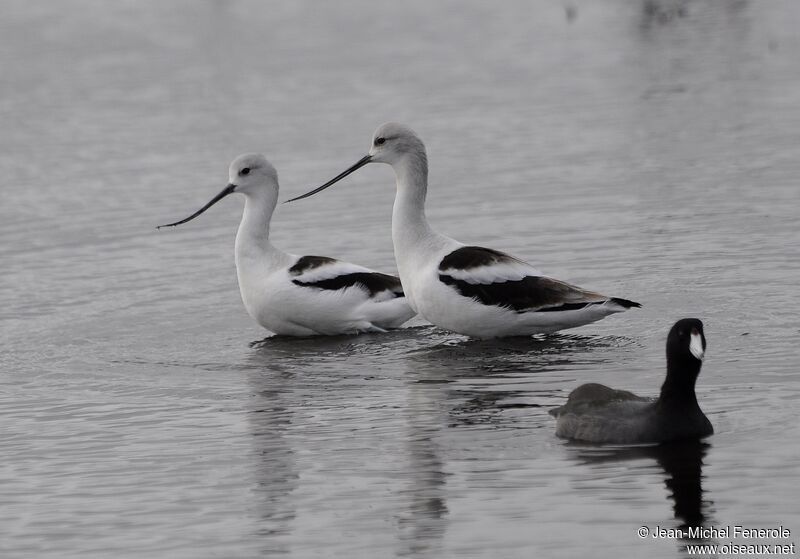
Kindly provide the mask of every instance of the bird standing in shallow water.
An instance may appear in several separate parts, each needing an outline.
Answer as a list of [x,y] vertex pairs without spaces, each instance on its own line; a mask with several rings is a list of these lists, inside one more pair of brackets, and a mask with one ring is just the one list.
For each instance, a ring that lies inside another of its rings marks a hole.
[[655,443],[686,439],[699,439],[713,434],[713,427],[700,408],[695,395],[695,383],[700,371],[705,352],[706,342],[701,321],[693,318],[679,320],[672,328],[667,339],[667,374],[658,399],[643,398],[627,391],[612,389],[606,386],[593,383],[582,385],[571,392],[565,405],[550,410],[550,414],[557,418],[556,434],[560,437],[590,442],[627,444],[640,443]]
[[429,225],[425,215],[428,167],[425,145],[410,128],[396,123],[386,123],[375,132],[369,153],[348,169],[316,189],[289,201],[299,200],[322,191],[368,163],[375,162],[390,164],[395,172],[397,189],[392,218],[392,236],[399,275],[410,304],[423,318],[440,327],[476,338],[488,338],[549,333],[594,322],[608,315],[642,305],[629,300],[602,295],[543,275],[524,261],[496,250],[475,246],[468,246],[436,232]]
[[321,256],[298,256],[286,253],[273,246],[269,239],[270,222],[278,199],[278,179],[276,169],[260,154],[246,154],[238,157],[230,164],[229,184],[207,204],[188,218],[159,227],[176,226],[194,219],[229,194],[239,193],[245,196],[245,208],[236,238],[235,257],[241,296],[248,313],[263,327],[279,335],[299,336],[349,334],[364,332],[377,332],[398,327],[416,314],[408,305],[398,278],[352,264]]

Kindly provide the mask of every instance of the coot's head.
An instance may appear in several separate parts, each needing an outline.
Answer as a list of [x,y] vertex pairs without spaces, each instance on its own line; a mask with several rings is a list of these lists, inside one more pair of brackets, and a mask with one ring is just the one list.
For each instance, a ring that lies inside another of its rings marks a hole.
[[667,339],[667,358],[668,362],[674,362],[693,363],[699,366],[703,360],[706,348],[706,340],[704,335],[703,324],[699,319],[693,318],[684,318],[675,323],[670,332]]

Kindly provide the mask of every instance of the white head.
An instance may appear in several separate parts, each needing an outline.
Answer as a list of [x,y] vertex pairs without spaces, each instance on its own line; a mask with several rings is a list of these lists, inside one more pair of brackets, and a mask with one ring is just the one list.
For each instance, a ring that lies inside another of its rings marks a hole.
[[374,134],[369,154],[371,162],[378,162],[392,164],[409,155],[426,157],[426,152],[424,144],[412,129],[399,123],[389,122],[378,127]]
[[169,224],[159,226],[157,228],[175,226],[188,222],[202,214],[212,206],[230,194],[239,192],[247,197],[255,196],[265,192],[274,203],[277,199],[278,191],[278,182],[277,171],[266,159],[263,155],[255,153],[242,154],[233,160],[229,168],[229,184],[202,208],[185,219]]
[[291,202],[311,196],[326,189],[355,171],[371,162],[384,163],[394,166],[397,171],[397,165],[407,162],[427,179],[427,159],[425,146],[415,132],[407,126],[392,122],[380,125],[373,135],[372,143],[369,152],[352,166],[321,186],[300,196],[286,201]]
[[263,155],[256,153],[249,153],[238,156],[234,159],[229,168],[229,184],[234,186],[233,191],[247,195],[255,193],[261,189],[267,188],[278,192],[278,178],[276,169],[267,160]]

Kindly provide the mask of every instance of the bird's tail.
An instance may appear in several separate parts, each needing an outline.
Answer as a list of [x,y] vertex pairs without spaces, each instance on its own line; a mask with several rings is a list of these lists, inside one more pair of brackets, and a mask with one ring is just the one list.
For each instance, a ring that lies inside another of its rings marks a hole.
[[609,302],[620,306],[624,309],[634,308],[641,308],[642,306],[640,303],[625,299],[621,298],[613,297],[609,299]]

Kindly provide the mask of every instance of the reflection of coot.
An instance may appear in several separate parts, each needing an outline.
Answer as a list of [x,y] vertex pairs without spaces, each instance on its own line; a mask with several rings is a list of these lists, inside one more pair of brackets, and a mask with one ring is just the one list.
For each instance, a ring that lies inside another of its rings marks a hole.
[[[674,518],[680,522],[679,526],[683,531],[683,540],[691,540],[687,529],[691,527],[702,527],[714,523],[709,521],[708,502],[703,502],[702,479],[702,471],[703,461],[710,444],[697,440],[668,443],[650,448],[650,456],[654,457],[667,475],[665,484],[670,491],[674,504]],[[708,541],[703,538],[696,538],[691,541]]]
[[675,518],[681,521],[681,527],[703,526],[705,521],[701,484],[703,459],[710,445],[701,441],[694,441],[676,442],[657,446],[652,449],[652,454],[668,476],[665,482],[667,488],[671,491],[674,502],[674,512]]
[[591,464],[642,459],[655,459],[663,469],[666,475],[665,484],[669,490],[673,501],[674,518],[680,522],[679,526],[684,529],[697,526],[705,526],[708,519],[708,502],[703,501],[702,478],[703,461],[710,444],[697,440],[668,442],[657,446],[613,448],[603,447],[590,447],[581,449],[578,457],[582,462]]

